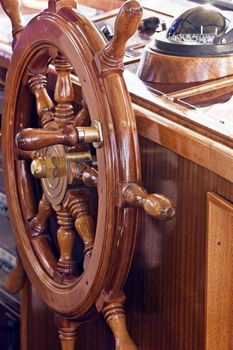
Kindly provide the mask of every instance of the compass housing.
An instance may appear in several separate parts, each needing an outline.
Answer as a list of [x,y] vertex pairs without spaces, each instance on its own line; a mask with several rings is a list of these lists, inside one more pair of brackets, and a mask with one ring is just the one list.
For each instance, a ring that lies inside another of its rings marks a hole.
[[231,18],[232,16],[230,12],[223,12],[211,6],[197,6],[186,11],[174,20],[166,33],[164,32],[155,35],[155,39],[151,46],[151,49],[161,53],[179,56],[206,57],[233,54],[233,31]]
[[231,12],[221,11],[213,7],[204,5],[205,6],[197,6],[186,11],[180,15],[173,21],[168,30],[163,32],[154,34],[153,41],[146,46],[139,64],[138,71],[138,76],[143,80],[152,83],[185,84],[208,81],[228,76],[233,74],[232,56],[233,52],[233,15]]

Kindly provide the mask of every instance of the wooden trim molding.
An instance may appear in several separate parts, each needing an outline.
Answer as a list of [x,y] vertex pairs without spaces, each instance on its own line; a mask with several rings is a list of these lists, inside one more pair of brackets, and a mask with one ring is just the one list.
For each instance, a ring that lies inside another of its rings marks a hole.
[[233,182],[233,149],[190,129],[177,123],[133,103],[133,106],[136,118],[139,135],[159,144],[164,147],[182,156],[228,180]]
[[206,299],[206,335],[205,350],[227,350],[233,348],[233,306],[232,302],[233,288],[233,242],[232,238],[233,226],[233,205],[218,195],[209,192],[207,195],[208,208],[207,231],[207,268]]

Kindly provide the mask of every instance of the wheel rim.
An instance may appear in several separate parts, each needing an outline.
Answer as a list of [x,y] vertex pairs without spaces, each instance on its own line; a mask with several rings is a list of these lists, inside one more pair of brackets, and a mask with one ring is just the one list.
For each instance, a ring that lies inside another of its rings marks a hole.
[[[9,78],[6,87],[6,96],[10,97],[5,101],[4,112],[7,122],[3,122],[3,145],[8,144],[4,149],[4,171],[7,175],[6,181],[7,194],[11,199],[9,204],[10,214],[13,224],[17,245],[27,273],[29,277],[33,282],[42,298],[54,311],[70,317],[79,317],[85,314],[97,301],[102,290],[122,289],[128,270],[128,266],[120,275],[115,268],[110,268],[108,264],[114,264],[122,257],[121,248],[128,246],[127,251],[129,264],[133,252],[136,228],[135,209],[118,208],[118,198],[119,183],[126,181],[136,182],[140,180],[140,172],[137,164],[140,164],[137,140],[132,136],[130,140],[121,140],[117,143],[109,101],[111,97],[104,89],[105,81],[96,72],[96,67],[94,61],[87,67],[81,69],[77,62],[85,62],[88,55],[93,59],[94,53],[103,50],[105,42],[96,30],[94,41],[87,36],[85,44],[83,37],[77,43],[77,39],[84,21],[88,24],[88,30],[93,33],[93,26],[81,16],[77,16],[67,10],[62,16],[51,14],[42,14],[32,21],[23,33],[17,46],[12,59],[12,64],[9,70]],[[15,112],[20,102],[19,92],[25,70],[36,51],[46,47],[55,47],[54,42],[58,33],[63,36],[56,48],[61,52],[67,52],[67,47],[72,43],[69,53],[69,61],[82,82],[82,87],[88,103],[88,107],[91,118],[100,121],[103,129],[104,139],[104,146],[97,151],[98,168],[100,181],[99,185],[98,214],[95,243],[90,262],[85,272],[72,283],[65,285],[54,282],[44,270],[36,257],[27,234],[21,208],[19,191],[22,185],[16,182],[12,183],[9,179],[21,179],[14,161],[15,155],[15,147],[14,143],[15,135],[19,130],[15,130],[20,123],[15,118]],[[134,153],[130,158],[125,149],[118,157],[115,152],[118,145],[129,141],[134,147]],[[125,93],[124,83],[119,73],[115,73],[115,83],[119,83],[116,90]],[[126,170],[127,179],[122,177],[123,171],[130,163],[130,169]],[[32,34],[36,25],[39,42]],[[130,107],[126,99],[125,114]],[[70,29],[68,34],[64,29],[65,23]],[[132,125],[128,127],[135,130],[134,120]],[[130,237],[126,239],[126,228]],[[18,91],[14,96],[10,91]],[[30,47],[26,45],[27,39],[30,43]],[[129,121],[126,117],[124,124]],[[70,22],[71,16],[74,22]],[[122,101],[126,98],[122,95]],[[111,248],[115,250],[113,254]],[[69,21],[65,17],[69,17]]]

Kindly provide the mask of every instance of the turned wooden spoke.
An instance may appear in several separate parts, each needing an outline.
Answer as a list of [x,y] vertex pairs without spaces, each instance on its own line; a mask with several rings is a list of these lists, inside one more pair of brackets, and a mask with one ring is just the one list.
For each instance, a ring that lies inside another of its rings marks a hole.
[[31,234],[32,238],[36,237],[40,235],[44,235],[46,231],[48,225],[48,221],[53,211],[52,207],[50,203],[46,198],[44,194],[39,204],[38,213],[36,217],[31,220],[30,224]]
[[[98,174],[97,170],[91,167],[87,166],[85,166],[80,173],[81,178],[83,183],[84,184],[89,187],[97,187],[98,181]],[[77,174],[78,176],[78,171]]]
[[102,140],[102,134],[100,124],[98,123],[89,127],[76,127],[69,123],[63,125],[60,129],[56,130],[48,130],[28,128],[21,131],[16,135],[16,143],[19,148],[26,151],[31,151],[59,144],[72,147],[78,143],[97,143],[101,144]]
[[[37,211],[37,204],[35,199],[35,195],[32,176],[31,178],[30,166],[29,162],[25,160],[17,160],[16,162],[17,178],[18,189],[20,194],[19,201],[20,199],[20,205],[22,209],[23,216],[25,220],[30,220],[36,215]],[[27,204],[30,203],[30,205]]]
[[50,130],[34,129],[30,128],[20,131],[16,136],[16,142],[18,147],[23,150],[30,151],[37,150],[51,146],[55,145],[60,144],[68,146],[73,146],[78,143],[79,139],[78,131],[74,126],[70,125],[66,125],[63,129],[57,130]]
[[74,100],[74,93],[73,86],[71,80],[71,72],[73,68],[66,58],[63,55],[59,54],[54,60],[54,65],[57,72],[57,79],[54,96],[55,100],[57,104],[55,108],[55,120],[59,125],[63,125],[66,121],[72,121],[74,118],[74,110],[72,104],[71,104]]
[[138,28],[142,17],[142,8],[138,1],[133,0],[131,1],[127,1],[121,8],[115,22],[114,31],[114,36],[104,50],[98,56],[100,57],[102,64],[102,71],[105,71],[107,74],[110,68],[116,69],[117,68],[123,69],[123,59],[124,57],[126,44],[128,40],[135,32]]
[[15,294],[19,292],[23,287],[26,281],[27,276],[26,275],[22,262],[19,256],[17,256],[17,260],[15,268],[14,268],[9,272],[5,285],[6,290],[11,294]]
[[39,204],[38,213],[31,221],[29,225],[30,229],[30,236],[32,245],[35,252],[42,265],[46,271],[49,275],[49,276],[53,277],[54,271],[57,263],[54,255],[50,245],[48,237],[46,233],[48,225],[49,217],[50,219],[53,210],[51,205],[46,198],[44,194]]
[[147,215],[149,215],[160,220],[168,220],[174,217],[176,212],[175,204],[171,199],[164,195],[160,194],[150,194],[141,186],[137,184],[129,184],[125,189],[123,194],[126,207],[127,206],[138,208],[143,208]]
[[89,112],[86,107],[82,108],[76,116],[74,121],[74,125],[77,127],[82,126],[86,126],[90,125],[90,117]]
[[126,324],[126,319],[125,312],[122,304],[109,304],[104,310],[104,315],[107,323],[111,329],[113,333],[115,340],[115,350],[137,350],[137,348],[135,344],[131,338],[128,332]]
[[68,180],[70,184],[83,184],[88,187],[97,187],[98,181],[98,171],[95,169],[89,166],[84,163],[73,163],[70,165],[70,169],[69,176]]
[[67,209],[59,206],[58,208],[55,208],[57,213],[57,220],[60,227],[57,232],[58,243],[60,250],[60,256],[54,276],[54,279],[59,282],[64,282],[68,279],[73,278],[76,274],[76,264],[73,258],[73,254],[74,242],[76,234],[74,230],[73,222],[73,218]]
[[64,204],[70,211],[72,215],[75,220],[75,227],[84,244],[84,257],[85,255],[84,268],[85,268],[90,257],[93,249],[94,241],[94,223],[92,218],[89,213],[87,193],[83,191],[69,191],[67,198]]
[[64,7],[68,7],[72,9],[73,9],[77,7],[77,1],[73,0],[48,0],[48,6],[49,10],[54,12],[58,12]]
[[20,149],[17,147],[15,147],[16,151],[15,149],[15,158],[18,160],[31,160],[35,158],[35,152],[31,151],[24,151]]
[[48,73],[48,66],[52,59],[48,48],[42,48],[35,52],[35,53],[31,59],[30,62],[27,67],[22,78],[22,81],[23,85],[27,85],[31,77],[38,76],[39,80],[41,74],[42,78],[46,77]]
[[29,79],[28,83],[30,90],[36,97],[36,99],[37,113],[41,122],[41,125],[44,126],[49,122],[53,120],[54,109],[54,105],[48,94],[46,89],[47,83],[47,79],[45,75],[41,74],[38,74],[33,76]]
[[4,11],[7,14],[11,21],[12,25],[12,32],[13,36],[17,35],[21,30],[22,32],[23,27],[21,13],[21,1],[19,0],[1,0],[1,4]]
[[57,321],[57,323],[59,330],[59,337],[61,344],[61,349],[64,350],[75,350],[75,347],[77,339],[77,335],[79,324],[76,322],[61,318]]
[[106,321],[113,333],[115,340],[115,350],[137,350],[137,348],[130,336],[127,329],[125,311],[123,305],[125,300],[125,296],[122,290],[117,293],[107,293],[103,292],[103,305],[102,312],[104,316]]

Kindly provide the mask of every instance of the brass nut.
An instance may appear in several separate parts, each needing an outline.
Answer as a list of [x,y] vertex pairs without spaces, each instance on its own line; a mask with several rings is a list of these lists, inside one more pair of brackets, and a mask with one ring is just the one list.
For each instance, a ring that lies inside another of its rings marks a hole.
[[31,166],[31,172],[34,177],[39,178],[48,178],[57,177],[59,172],[59,170],[57,167],[57,162],[55,157],[39,157],[39,158],[32,161]]

